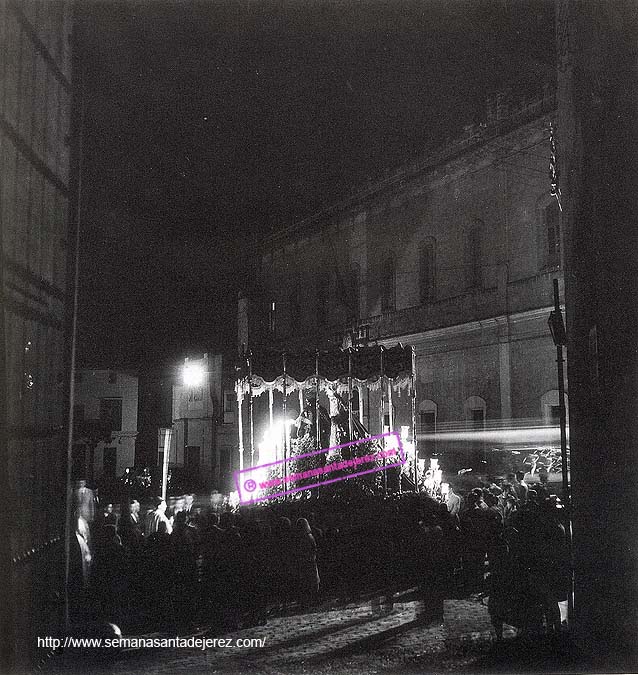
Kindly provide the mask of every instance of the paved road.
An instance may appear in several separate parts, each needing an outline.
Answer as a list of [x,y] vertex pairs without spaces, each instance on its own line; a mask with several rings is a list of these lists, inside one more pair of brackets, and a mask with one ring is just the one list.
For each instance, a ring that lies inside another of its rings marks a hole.
[[[171,675],[179,673],[243,674],[254,673],[269,675],[308,673],[321,675],[420,672],[453,672],[468,664],[490,646],[490,625],[486,608],[476,600],[446,600],[443,622],[426,625],[418,618],[419,604],[407,595],[403,601],[396,602],[391,613],[367,601],[336,608],[325,607],[310,612],[272,618],[267,625],[239,630],[224,637],[233,638],[264,638],[264,647],[242,648],[214,648],[199,650],[191,648],[127,649],[109,662],[105,660],[98,666],[91,664],[90,671],[102,675]],[[86,672],[85,665],[77,662],[77,672]],[[75,664],[65,665],[65,672],[74,672]],[[145,637],[165,637],[156,632]],[[196,636],[208,636],[204,630]]]

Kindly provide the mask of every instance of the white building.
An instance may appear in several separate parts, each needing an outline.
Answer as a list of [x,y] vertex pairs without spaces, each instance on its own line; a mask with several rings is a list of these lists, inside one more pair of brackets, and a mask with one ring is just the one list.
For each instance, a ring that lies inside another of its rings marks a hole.
[[[176,479],[193,489],[212,488],[228,492],[232,486],[232,471],[236,468],[237,442],[236,401],[234,389],[234,372],[231,364],[225,364],[221,354],[205,354],[197,358],[186,358],[177,380],[172,389],[172,436],[169,460],[169,466]],[[162,466],[164,449],[164,429],[159,429],[157,466]]]
[[[138,413],[138,377],[132,373],[116,370],[100,370],[83,369],[76,371],[74,411],[76,434],[73,451],[73,473],[75,478],[85,477],[91,480],[102,480],[111,481],[121,476],[127,467],[133,467],[135,459],[135,442],[138,431],[137,427]],[[98,426],[98,421],[111,428],[110,442],[100,440],[95,447],[85,431]]]

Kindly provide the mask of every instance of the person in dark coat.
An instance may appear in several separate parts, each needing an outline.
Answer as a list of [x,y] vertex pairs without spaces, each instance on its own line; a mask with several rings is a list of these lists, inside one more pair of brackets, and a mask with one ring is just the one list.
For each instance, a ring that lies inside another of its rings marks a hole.
[[320,582],[317,564],[317,546],[308,521],[304,518],[299,518],[296,523],[296,544],[298,591],[298,600],[300,605],[307,606],[317,598]]
[[142,590],[148,628],[167,628],[172,621],[172,606],[170,588],[170,573],[173,565],[171,539],[164,522],[159,522],[156,530],[147,539],[143,550],[142,561]]
[[216,558],[217,578],[217,587],[220,606],[220,618],[221,625],[226,631],[235,629],[240,625],[243,597],[243,590],[240,585],[244,574],[244,568],[242,538],[240,530],[235,524],[234,514],[225,511],[220,518],[220,526],[223,532]]
[[516,535],[512,541],[512,552],[521,600],[521,614],[520,623],[521,633],[533,637],[542,632],[544,623],[552,633],[560,631],[560,613],[558,602],[565,599],[567,560],[564,528],[554,516],[535,500],[535,491],[530,491],[532,498],[517,512],[512,524]]
[[118,517],[114,510],[114,507],[112,503],[108,503],[105,508],[103,512],[103,525],[112,525],[117,527],[118,521]]
[[277,523],[274,534],[274,545],[277,574],[276,584],[278,605],[280,610],[284,609],[287,604],[293,600],[298,583],[298,571],[295,562],[295,541],[293,537],[292,525],[290,519],[281,516]]
[[205,517],[200,535],[202,562],[202,604],[201,608],[204,615],[212,624],[217,625],[221,622],[220,602],[220,590],[218,581],[220,573],[218,567],[220,559],[220,553],[224,532],[220,526],[220,519],[218,514],[211,511]]
[[127,578],[129,592],[126,601],[126,618],[124,628],[132,628],[138,625],[141,619],[143,576],[143,552],[145,543],[140,516],[140,505],[137,499],[129,499],[126,505],[122,506],[122,513],[118,525],[118,533],[126,554]]
[[103,525],[101,542],[96,553],[92,576],[92,585],[99,608],[99,618],[114,623],[119,624],[123,616],[123,603],[128,594],[128,578],[127,555],[117,534],[115,525]]
[[125,510],[120,518],[118,525],[118,532],[125,550],[133,555],[137,555],[143,543],[143,537],[142,526],[139,515],[140,509],[139,501],[135,499],[130,499]]
[[173,606],[175,626],[179,629],[187,628],[192,622],[195,615],[195,599],[197,587],[196,546],[195,538],[188,525],[186,512],[180,511],[175,516],[173,531],[170,536],[172,567],[170,571],[172,578]]
[[488,585],[489,589],[488,608],[490,619],[496,635],[496,642],[503,641],[503,630],[505,622],[513,624],[517,623],[516,616],[521,614],[517,611],[520,600],[517,596],[516,591],[518,587],[508,543],[504,535],[500,535],[493,544],[490,552]]
[[442,526],[435,522],[426,523],[421,520],[414,544],[414,548],[419,554],[419,593],[421,600],[419,619],[425,623],[438,622],[443,620],[446,575],[446,543]]
[[70,558],[69,581],[68,591],[69,595],[69,611],[71,622],[80,625],[91,619],[91,609],[92,605],[90,589],[91,571],[93,556],[90,547],[89,530],[88,523],[80,516],[76,523],[76,527],[70,541],[70,549],[69,554]]
[[483,586],[486,556],[492,532],[493,516],[482,498],[482,491],[473,491],[468,494],[468,508],[461,514],[460,525],[463,541],[463,552],[462,557],[465,582],[467,589],[471,592],[482,592]]

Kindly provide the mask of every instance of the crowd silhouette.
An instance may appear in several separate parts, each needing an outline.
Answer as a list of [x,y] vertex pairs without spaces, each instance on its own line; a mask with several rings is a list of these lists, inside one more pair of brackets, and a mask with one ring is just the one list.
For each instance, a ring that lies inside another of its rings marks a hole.
[[420,599],[420,618],[427,623],[442,620],[445,597],[472,597],[487,604],[497,639],[503,639],[503,625],[513,625],[521,635],[561,631],[559,602],[566,599],[569,586],[569,567],[559,501],[548,494],[544,485],[527,486],[521,478],[511,474],[506,481],[466,491],[451,488],[444,502],[414,492],[386,497],[361,495],[343,499],[296,500],[219,512],[217,508],[197,506],[191,495],[175,501],[170,507],[160,498],[143,509],[135,498],[115,509],[111,503],[99,509],[91,502],[85,484],[76,489],[76,542],[72,550],[71,581],[72,618],[77,622],[113,622],[128,633],[162,630],[186,631],[203,624],[220,632],[262,624],[277,613],[306,611],[320,603],[340,604],[369,598],[374,612],[391,612],[397,592],[409,589]]

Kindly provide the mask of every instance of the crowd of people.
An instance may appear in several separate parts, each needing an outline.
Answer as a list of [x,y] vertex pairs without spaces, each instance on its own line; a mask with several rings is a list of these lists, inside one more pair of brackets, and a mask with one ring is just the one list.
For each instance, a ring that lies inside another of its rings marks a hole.
[[[560,633],[562,625],[559,602],[565,601],[570,590],[569,558],[560,500],[550,495],[544,482],[530,487],[525,481],[523,472],[510,473],[501,485],[493,484],[471,490],[463,500],[452,490],[448,500],[451,510],[455,512],[463,545],[462,563],[468,590],[478,592],[488,597],[488,608],[497,639],[503,639],[503,624],[515,626],[520,634],[535,635],[541,630],[556,634]],[[486,585],[486,567],[488,572]]]
[[72,572],[74,581],[73,607],[76,620],[110,621],[129,631],[164,628],[187,629],[199,623],[225,630],[265,623],[272,613],[308,607],[320,601],[345,602],[369,596],[376,611],[390,611],[397,590],[418,587],[424,621],[441,621],[445,595],[461,592],[489,597],[488,606],[498,639],[502,637],[504,622],[524,631],[561,630],[558,603],[567,593],[567,559],[559,508],[542,486],[528,487],[521,478],[511,474],[501,485],[492,484],[463,493],[452,488],[443,502],[421,494],[341,500],[295,500],[224,512],[196,505],[191,495],[169,504],[160,498],[143,510],[136,498],[116,508],[111,503],[97,509],[85,485],[78,486],[75,497],[77,526]]

